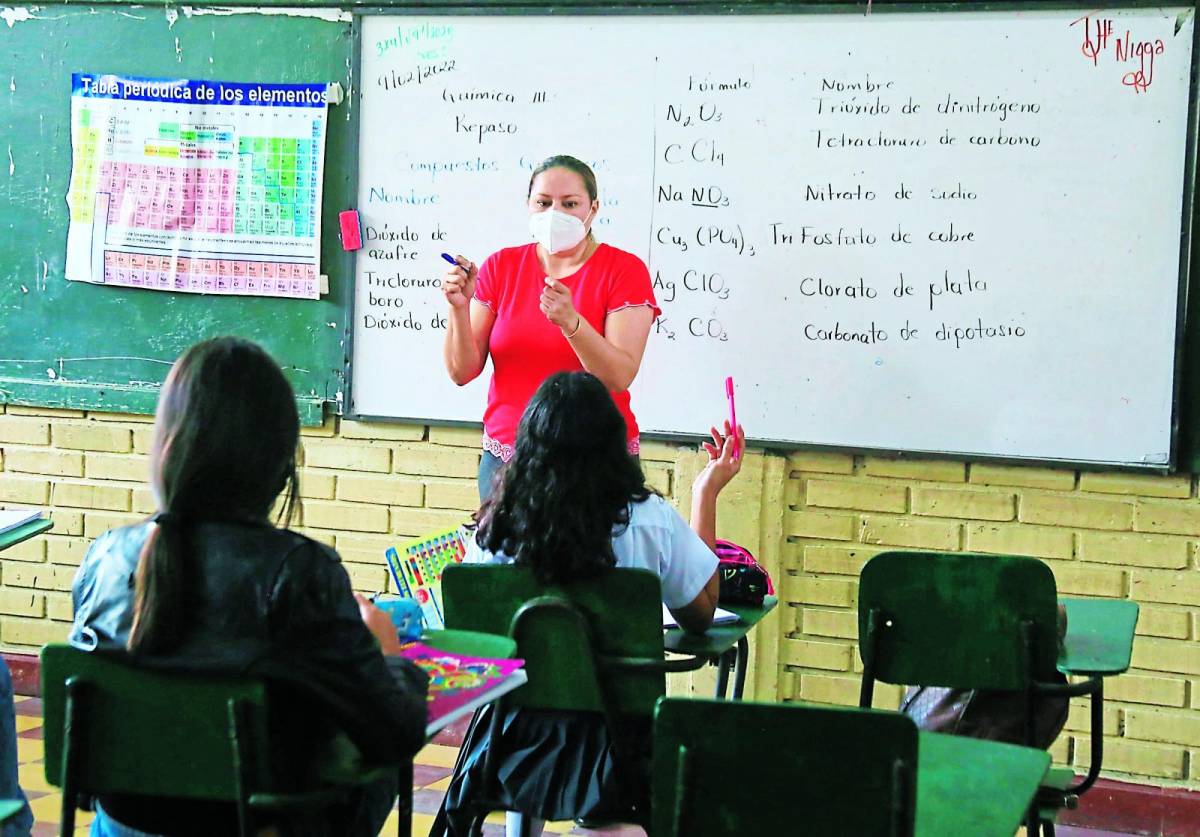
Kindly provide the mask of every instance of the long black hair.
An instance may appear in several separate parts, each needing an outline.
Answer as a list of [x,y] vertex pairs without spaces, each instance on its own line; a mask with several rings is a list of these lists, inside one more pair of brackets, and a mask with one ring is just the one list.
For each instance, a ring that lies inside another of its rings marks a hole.
[[182,639],[187,620],[189,590],[193,589],[193,558],[189,540],[196,524],[207,521],[265,523],[282,491],[281,520],[287,525],[299,501],[295,459],[299,438],[299,422],[293,392],[277,363],[257,344],[238,338],[220,337],[191,346],[175,363],[160,393],[151,458],[151,482],[158,504],[157,524],[143,547],[136,573],[135,610],[128,646],[131,651],[150,653],[168,651]]
[[518,428],[514,455],[489,501],[480,509],[477,539],[480,546],[492,552],[503,552],[520,564],[529,565],[542,583],[560,583],[584,579],[616,564],[611,542],[614,528],[628,525],[631,503],[646,500],[650,493],[639,465],[627,452],[625,422],[601,380],[586,372],[560,372],[546,379],[527,405]]

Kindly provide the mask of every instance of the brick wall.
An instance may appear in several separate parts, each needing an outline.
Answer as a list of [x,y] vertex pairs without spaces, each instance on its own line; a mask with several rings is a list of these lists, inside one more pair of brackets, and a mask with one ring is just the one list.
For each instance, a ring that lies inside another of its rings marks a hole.
[[[778,661],[780,699],[856,703],[861,662],[856,647],[857,575],[863,563],[879,551],[895,547],[1035,555],[1052,568],[1061,594],[1136,599],[1141,610],[1131,672],[1106,684],[1105,775],[1153,784],[1200,787],[1200,575],[1197,565],[1200,508],[1192,475],[1158,476],[1086,473],[1030,467],[796,453],[788,457],[783,556],[783,636]],[[1075,700],[1065,731],[1052,749],[1056,763],[1087,766],[1090,726],[1085,701]],[[895,707],[901,689],[885,687],[876,704]]]
[[[92,540],[107,529],[143,519],[156,509],[147,484],[152,417],[0,405],[0,506],[44,506],[56,525],[48,534],[0,553],[0,644],[6,651],[33,652],[45,642],[64,639],[72,615],[69,591],[77,567]],[[307,535],[337,548],[356,588],[365,592],[389,591],[391,583],[382,558],[383,550],[408,538],[462,523],[477,505],[476,475],[480,445],[479,431],[390,424],[367,424],[329,419],[323,427],[303,429],[300,475],[303,510],[292,524]],[[646,468],[651,483],[670,494],[670,462],[652,462],[648,453]],[[674,454],[662,445],[659,458]]]
[[[1200,504],[1191,475],[1159,477],[941,461],[897,460],[811,452],[751,453],[738,480],[721,496],[720,534],[751,547],[775,577],[782,605],[756,632],[749,690],[758,699],[855,704],[861,663],[856,650],[856,574],[871,554],[893,547],[1023,553],[1045,559],[1064,594],[1133,598],[1142,605],[1132,671],[1107,685],[1105,775],[1152,784],[1200,787]],[[56,525],[50,533],[0,553],[0,647],[32,653],[43,643],[64,638],[71,616],[69,590],[73,574],[91,540],[110,527],[141,519],[154,510],[146,479],[151,428],[149,417],[0,406],[0,506],[47,506]],[[304,510],[296,528],[339,549],[355,587],[367,593],[389,589],[382,557],[384,547],[464,521],[475,506],[479,432],[467,429],[330,421],[304,431],[301,476]],[[650,483],[687,513],[690,485],[704,457],[680,445],[647,443],[641,455]],[[1066,730],[1052,751],[1060,763],[1086,764],[1088,723],[1085,704],[1077,700]],[[707,693],[713,681],[711,669],[671,681],[671,692]],[[895,706],[901,690],[883,685],[876,692],[878,706]]]

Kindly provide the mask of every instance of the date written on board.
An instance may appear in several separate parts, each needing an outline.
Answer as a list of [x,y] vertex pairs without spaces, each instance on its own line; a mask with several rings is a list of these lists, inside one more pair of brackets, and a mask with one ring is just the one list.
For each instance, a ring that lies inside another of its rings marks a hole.
[[409,71],[390,69],[378,76],[376,80],[378,86],[385,90],[398,90],[411,83],[422,84],[439,75],[455,71],[456,65],[455,59],[427,64],[417,64]]

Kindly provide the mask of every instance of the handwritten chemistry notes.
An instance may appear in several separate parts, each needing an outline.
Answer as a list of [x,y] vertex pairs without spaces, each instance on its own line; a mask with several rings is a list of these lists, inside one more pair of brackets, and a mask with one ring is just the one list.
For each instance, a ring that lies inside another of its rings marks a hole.
[[67,198],[70,210],[66,271],[67,279],[137,288],[214,294],[275,296],[316,299],[320,292],[320,214],[327,109],[325,84],[266,84],[160,79],[81,73],[72,75],[72,178]]
[[597,237],[647,259],[661,307],[633,393],[643,432],[702,434],[723,408],[723,376],[737,380],[740,416],[755,439],[846,447],[1161,466],[1169,461],[1193,19],[1189,9],[1140,9],[1109,12],[1025,11],[857,15],[610,17],[364,18],[359,200],[366,243],[358,256],[352,413],[476,422],[482,413],[487,379],[458,389],[440,373],[444,327],[440,251],[463,254],[478,262],[495,249],[529,241],[524,203],[532,169],[547,155],[569,152],[593,165],[601,187]]

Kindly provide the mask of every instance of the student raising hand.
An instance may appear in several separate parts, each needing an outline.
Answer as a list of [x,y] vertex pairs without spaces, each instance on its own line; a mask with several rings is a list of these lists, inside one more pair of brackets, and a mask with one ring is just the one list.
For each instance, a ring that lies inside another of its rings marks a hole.
[[709,456],[709,460],[705,468],[697,477],[693,484],[693,491],[708,490],[718,493],[727,485],[740,470],[745,444],[744,428],[739,424],[735,435],[727,419],[723,423],[723,433],[715,427],[710,428],[712,443],[706,442],[702,443],[702,448]]
[[[478,515],[476,534],[468,541],[464,563],[513,563],[526,567],[540,584],[584,588],[606,574],[632,568],[657,575],[664,605],[684,631],[702,635],[711,625],[719,593],[718,556],[714,553],[717,497],[740,469],[741,430],[713,428],[707,465],[694,483],[691,526],[667,500],[647,486],[640,462],[628,453],[629,426],[605,381],[589,372],[556,372],[541,383],[521,414],[513,456]],[[631,806],[648,810],[649,776],[617,777],[611,756],[612,740],[600,713],[553,712],[527,707],[493,705],[478,715],[464,742],[432,832],[440,837],[464,837],[470,833],[479,795],[500,793],[510,808],[532,819],[568,820],[579,817],[628,821]],[[500,712],[506,753],[489,754],[492,711]],[[649,765],[649,729],[633,745],[632,764]],[[484,787],[484,764],[494,755],[497,781]],[[542,834],[540,821],[525,833]],[[509,835],[517,834],[517,823],[511,821]],[[614,600],[614,610],[629,606]]]
[[694,480],[692,490],[692,510],[690,526],[709,548],[715,551],[716,539],[716,504],[718,495],[740,470],[745,441],[743,428],[739,425],[736,436],[726,420],[723,424],[723,434],[714,427],[710,428],[712,443],[705,442],[702,446],[709,456],[707,465]]

